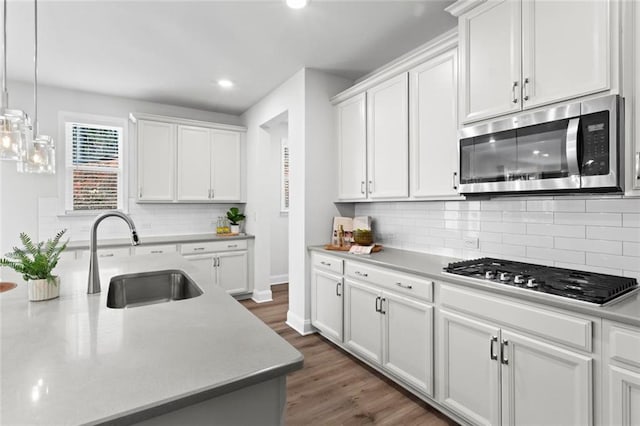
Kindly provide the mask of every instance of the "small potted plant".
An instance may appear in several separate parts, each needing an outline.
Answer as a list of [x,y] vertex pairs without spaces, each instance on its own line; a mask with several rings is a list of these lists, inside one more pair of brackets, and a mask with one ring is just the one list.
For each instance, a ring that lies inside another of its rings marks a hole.
[[232,234],[238,234],[240,231],[240,222],[245,220],[245,215],[241,213],[237,207],[231,207],[227,213],[227,217],[229,220],[231,225],[230,230]]
[[47,300],[59,297],[60,278],[51,273],[58,263],[61,254],[67,247],[68,240],[60,245],[60,241],[66,231],[66,229],[57,233],[55,237],[44,242],[34,243],[30,237],[25,233],[20,233],[20,239],[24,247],[22,248],[14,247],[12,252],[5,255],[5,258],[0,258],[0,266],[9,267],[22,275],[24,280],[28,282],[28,287],[29,300],[34,301],[38,301]]

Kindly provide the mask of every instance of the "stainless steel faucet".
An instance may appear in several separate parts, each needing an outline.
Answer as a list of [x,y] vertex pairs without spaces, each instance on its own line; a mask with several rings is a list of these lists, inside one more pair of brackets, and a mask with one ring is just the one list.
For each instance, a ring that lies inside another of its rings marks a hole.
[[123,213],[118,211],[108,211],[96,218],[91,228],[90,241],[90,256],[88,284],[87,294],[91,294],[100,293],[101,291],[99,272],[97,250],[97,228],[101,221],[108,217],[119,217],[127,223],[130,229],[132,245],[135,246],[139,244],[137,233],[133,222],[130,217]]

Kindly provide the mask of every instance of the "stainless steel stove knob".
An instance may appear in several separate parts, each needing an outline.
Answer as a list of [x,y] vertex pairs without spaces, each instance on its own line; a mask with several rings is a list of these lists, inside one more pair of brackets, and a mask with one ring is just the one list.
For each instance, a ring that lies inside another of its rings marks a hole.
[[509,273],[507,272],[504,272],[500,273],[500,278],[499,276],[500,281],[509,281],[510,279],[511,278]]
[[526,281],[525,280],[523,275],[516,275],[514,278],[514,283],[517,284],[522,284]]
[[494,279],[495,277],[495,272],[493,271],[486,271],[485,274],[485,278],[488,279]]
[[530,278],[527,282],[526,286],[530,288],[534,288],[538,286],[538,284],[535,279],[536,278]]

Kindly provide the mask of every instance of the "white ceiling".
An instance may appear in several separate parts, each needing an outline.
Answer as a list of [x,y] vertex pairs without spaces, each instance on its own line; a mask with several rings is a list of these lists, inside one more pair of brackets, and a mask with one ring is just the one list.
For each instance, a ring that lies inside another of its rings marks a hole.
[[[455,26],[456,20],[443,10],[453,0],[391,1],[342,1],[312,0],[307,9],[293,10],[286,7],[283,0],[243,1],[149,1],[79,0],[73,1],[39,0],[39,80],[41,84],[235,114],[243,112],[303,67],[316,68],[355,80]],[[33,1],[10,0],[8,6],[8,78],[31,83],[33,74]],[[225,91],[213,83],[220,78],[229,78],[237,84],[233,89]]]

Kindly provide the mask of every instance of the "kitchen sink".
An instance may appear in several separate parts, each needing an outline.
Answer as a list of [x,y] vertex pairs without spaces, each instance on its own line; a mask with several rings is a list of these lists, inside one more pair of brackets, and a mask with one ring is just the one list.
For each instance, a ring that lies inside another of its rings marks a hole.
[[107,308],[129,308],[159,303],[183,300],[199,296],[204,293],[187,274],[179,270],[164,270],[115,276],[111,278],[107,298]]

